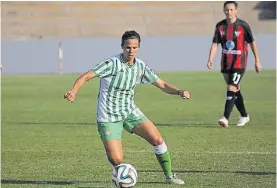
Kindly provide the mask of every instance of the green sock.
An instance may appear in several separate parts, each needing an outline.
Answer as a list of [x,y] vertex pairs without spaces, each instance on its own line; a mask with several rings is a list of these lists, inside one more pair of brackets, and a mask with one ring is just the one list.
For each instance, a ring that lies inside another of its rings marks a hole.
[[173,174],[172,171],[171,160],[169,152],[168,151],[164,153],[159,155],[160,154],[155,154],[161,166],[166,177],[168,177],[172,175]]

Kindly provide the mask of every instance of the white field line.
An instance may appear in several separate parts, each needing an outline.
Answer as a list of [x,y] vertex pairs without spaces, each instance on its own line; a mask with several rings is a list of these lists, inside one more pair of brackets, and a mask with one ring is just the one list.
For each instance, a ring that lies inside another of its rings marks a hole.
[[[276,153],[277,152],[263,151],[199,151],[191,152],[175,151],[171,151],[171,153],[194,154],[240,154],[245,154],[252,155],[250,154],[261,155],[275,155]],[[50,150],[40,149],[35,150],[33,149],[19,149],[5,148],[7,149],[2,149],[2,152],[51,152],[70,153],[74,153],[78,152],[82,153],[86,153],[103,152],[104,154],[104,149],[100,149],[82,150],[77,151],[67,150],[62,150],[48,149]],[[124,150],[124,152],[131,153],[152,153],[155,151],[149,150],[137,150],[127,149],[129,150]]]

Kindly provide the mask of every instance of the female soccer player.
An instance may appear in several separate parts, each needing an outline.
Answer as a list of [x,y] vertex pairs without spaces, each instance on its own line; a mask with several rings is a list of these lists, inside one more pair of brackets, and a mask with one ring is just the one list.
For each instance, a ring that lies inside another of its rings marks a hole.
[[182,180],[177,178],[172,172],[171,161],[170,155],[167,149],[166,143],[156,127],[143,113],[135,104],[134,99],[135,86],[138,84],[143,84],[150,83],[152,84],[166,93],[174,95],[178,95],[183,99],[189,99],[191,94],[187,91],[181,90],[159,78],[144,62],[136,57],[138,51],[140,46],[141,39],[139,34],[135,31],[127,31],[123,34],[121,45],[123,52],[113,57],[107,59],[97,65],[91,70],[81,75],[75,82],[73,88],[65,93],[64,96],[68,101],[73,102],[78,91],[84,83],[96,77],[100,77],[100,86],[98,98],[97,117],[98,131],[105,148],[109,161],[113,166],[117,166],[123,162],[123,153],[121,139],[123,128],[130,133],[134,133],[147,141],[154,147],[154,151],[159,162],[165,174],[165,182],[172,184],[185,184]]

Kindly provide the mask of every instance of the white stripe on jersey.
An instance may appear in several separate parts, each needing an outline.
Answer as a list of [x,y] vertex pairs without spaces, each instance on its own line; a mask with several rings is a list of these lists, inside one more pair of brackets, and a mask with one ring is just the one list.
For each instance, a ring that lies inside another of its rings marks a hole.
[[109,85],[111,78],[104,78],[100,79],[100,84],[99,95],[97,109],[97,113],[98,121],[100,120],[104,122],[108,122],[107,107],[105,104],[106,104],[107,98],[106,92],[108,91]]
[[[147,67],[143,61],[137,59],[134,65],[130,66],[121,60],[121,54],[114,57],[109,58],[109,63],[105,66],[106,61],[104,61],[99,65],[93,69],[98,75],[96,76],[100,77],[100,88],[98,101],[97,114],[97,122],[114,122],[124,120],[136,107],[134,100],[134,89],[136,84],[153,83],[158,77]],[[108,71],[104,70],[107,69]]]

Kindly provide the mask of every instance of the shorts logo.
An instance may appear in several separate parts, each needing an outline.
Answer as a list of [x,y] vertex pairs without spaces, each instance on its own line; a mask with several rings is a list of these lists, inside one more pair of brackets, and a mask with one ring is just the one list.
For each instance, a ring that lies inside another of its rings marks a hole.
[[106,130],[105,133],[106,136],[108,136],[112,133],[108,130]]
[[229,51],[230,50],[234,49],[235,45],[233,41],[229,40],[226,42],[226,47]]

